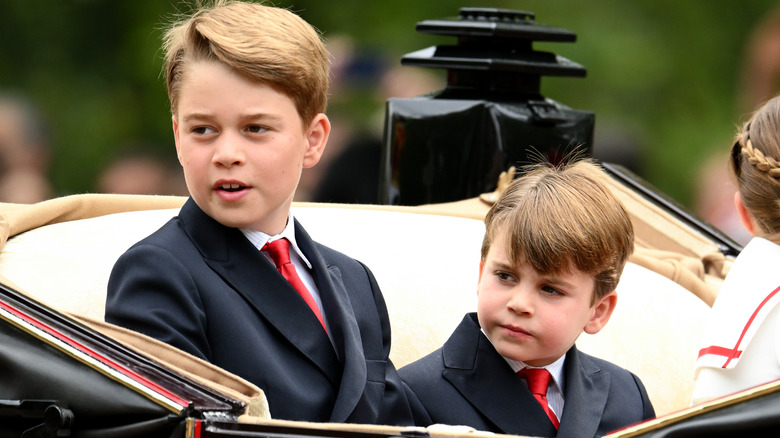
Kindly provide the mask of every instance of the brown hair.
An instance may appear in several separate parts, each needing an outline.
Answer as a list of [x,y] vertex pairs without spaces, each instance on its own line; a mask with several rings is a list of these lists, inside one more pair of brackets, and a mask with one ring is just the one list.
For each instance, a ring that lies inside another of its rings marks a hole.
[[482,260],[486,258],[493,240],[505,229],[508,240],[508,257],[515,264],[526,261],[542,274],[565,272],[573,268],[592,275],[595,281],[593,301],[616,289],[623,269],[634,247],[634,234],[630,219],[623,206],[604,183],[606,175],[601,168],[590,160],[581,160],[556,166],[547,163],[535,164],[524,169],[522,176],[512,181],[485,217],[486,231],[482,246]]
[[293,99],[305,127],[318,113],[325,113],[329,83],[329,55],[317,31],[299,16],[285,9],[246,2],[226,0],[216,0],[211,7],[201,7],[189,17],[172,25],[164,35],[165,75],[172,114],[177,112],[182,79],[191,64],[203,61],[218,62],[250,81],[267,85]]
[[730,156],[730,165],[743,203],[764,233],[774,241],[778,241],[780,230],[780,163],[776,160],[780,160],[780,97],[774,97],[754,112],[751,117],[738,132]]

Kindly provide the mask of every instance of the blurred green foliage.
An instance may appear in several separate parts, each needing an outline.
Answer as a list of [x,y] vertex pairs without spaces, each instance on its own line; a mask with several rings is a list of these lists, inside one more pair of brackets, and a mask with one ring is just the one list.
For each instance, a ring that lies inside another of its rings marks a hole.
[[[533,11],[538,23],[565,28],[578,34],[577,43],[536,43],[536,49],[551,51],[587,67],[587,78],[543,78],[542,94],[572,107],[596,113],[596,145],[611,132],[623,133],[626,147],[638,147],[642,177],[687,206],[693,202],[692,188],[700,164],[713,154],[724,153],[730,144],[735,125],[747,112],[739,104],[739,77],[745,44],[751,29],[777,2],[765,0],[705,0],[689,1],[653,0],[615,1],[427,0],[279,0],[272,3],[293,9],[328,37],[350,35],[363,50],[391,65],[399,64],[401,55],[432,45],[455,43],[451,38],[415,33],[416,21],[455,16],[462,6],[494,7]],[[142,145],[174,161],[175,157],[167,99],[161,74],[160,29],[177,10],[187,10],[187,4],[174,0],[1,0],[0,5],[0,90],[24,91],[48,115],[54,135],[51,176],[59,195],[94,191],[94,180],[111,155],[128,145]],[[347,107],[354,104],[358,110],[349,112],[359,126],[361,115],[382,110],[382,103],[360,98],[334,94],[333,101]],[[355,88],[370,89],[377,84],[355,84]],[[349,87],[338,92],[349,94]]]

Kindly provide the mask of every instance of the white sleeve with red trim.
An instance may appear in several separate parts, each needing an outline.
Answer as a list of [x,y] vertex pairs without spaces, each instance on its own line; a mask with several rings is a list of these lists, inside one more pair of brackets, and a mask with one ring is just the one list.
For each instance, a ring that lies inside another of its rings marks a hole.
[[736,364],[769,313],[780,301],[780,246],[761,238],[753,238],[738,256],[722,286],[712,310],[707,328],[703,337],[696,367],[733,368]]
[[[776,331],[778,324],[765,321],[770,314],[776,319],[780,312],[772,312],[780,302],[780,246],[761,238],[753,238],[738,256],[722,286],[711,312],[700,347],[695,368],[697,383],[695,393],[708,392],[708,390],[700,387],[705,381],[712,381],[710,370],[719,374],[728,373],[737,366],[759,331],[770,337],[760,336],[773,346],[777,346]],[[778,352],[762,351],[751,357],[751,367],[764,362],[767,369],[778,370]],[[726,375],[717,378],[723,383],[729,382],[734,388],[724,393],[730,393],[744,388],[739,388],[741,378],[735,373],[730,378]],[[702,379],[702,373],[706,368],[708,376]]]

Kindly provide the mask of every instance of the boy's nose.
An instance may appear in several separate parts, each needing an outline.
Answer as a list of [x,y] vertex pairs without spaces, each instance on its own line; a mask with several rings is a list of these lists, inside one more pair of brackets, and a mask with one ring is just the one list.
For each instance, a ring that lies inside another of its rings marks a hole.
[[224,135],[216,141],[213,158],[215,164],[227,167],[243,164],[245,157],[240,142],[240,140],[229,135]]
[[533,314],[534,307],[533,298],[533,291],[527,289],[519,286],[514,289],[507,302],[507,308],[511,311],[517,314],[528,315]]

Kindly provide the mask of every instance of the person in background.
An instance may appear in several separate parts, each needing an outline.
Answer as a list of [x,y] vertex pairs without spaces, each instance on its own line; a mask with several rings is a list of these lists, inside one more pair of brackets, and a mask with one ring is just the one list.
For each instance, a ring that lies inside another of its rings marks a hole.
[[710,399],[732,393],[780,378],[780,275],[777,268],[780,263],[780,97],[774,97],[759,108],[741,128],[731,149],[729,161],[737,190],[733,196],[735,209],[748,233],[753,236],[738,256],[726,276],[712,309],[695,366],[696,383],[692,397],[692,404],[697,404]]
[[143,147],[130,145],[114,156],[102,170],[96,179],[95,186],[98,193],[125,194],[186,196],[188,192],[180,169],[175,161],[171,164],[154,153],[148,151]]
[[50,130],[44,117],[27,97],[4,91],[0,96],[0,202],[21,203],[34,203],[54,197],[54,190],[48,176],[48,171],[50,160]]

